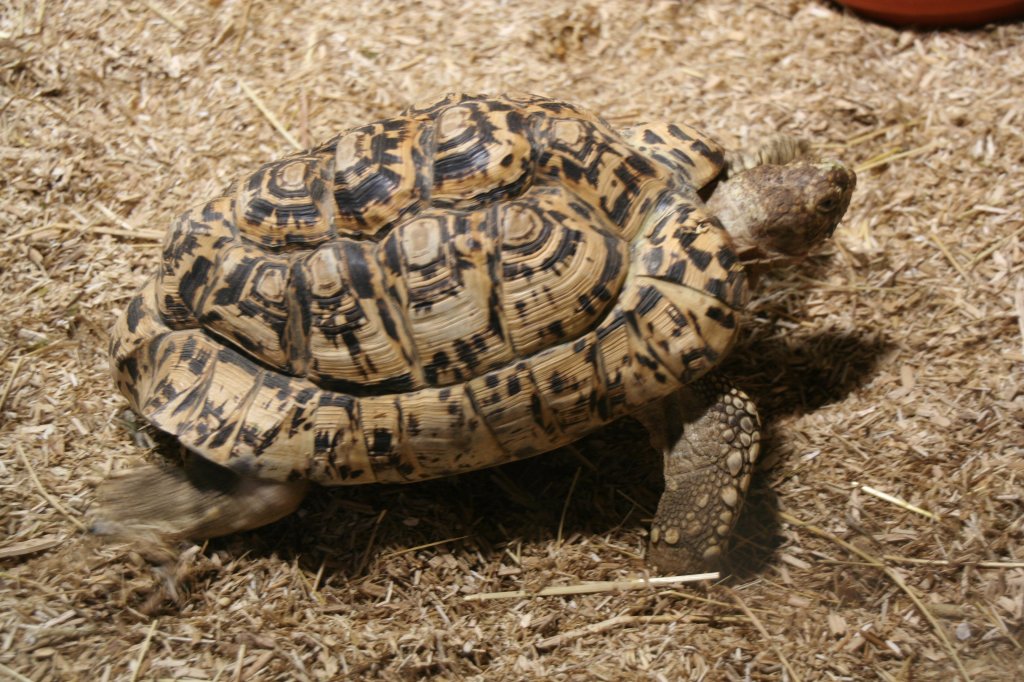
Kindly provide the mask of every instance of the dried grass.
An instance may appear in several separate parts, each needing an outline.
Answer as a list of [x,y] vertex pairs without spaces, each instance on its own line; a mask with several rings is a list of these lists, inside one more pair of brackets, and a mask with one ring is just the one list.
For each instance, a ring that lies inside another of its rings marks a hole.
[[[969,32],[911,33],[866,23],[822,2],[636,2],[632,0],[296,3],[140,0],[103,4],[37,1],[0,9],[0,280],[5,302],[0,338],[0,676],[15,679],[530,679],[1007,679],[1024,676],[1024,500],[1024,243],[1024,26],[1005,25]],[[450,89],[540,92],[577,101],[621,123],[666,117],[704,126],[732,145],[778,130],[797,132],[862,169],[855,202],[831,249],[799,271],[765,280],[748,319],[746,339],[727,369],[761,404],[768,425],[765,460],[755,483],[728,587],[666,587],[470,602],[469,594],[643,579],[644,529],[657,495],[657,464],[634,424],[617,425],[567,450],[504,468],[417,486],[320,491],[290,520],[168,558],[148,548],[100,546],[79,530],[101,476],[136,460],[154,441],[131,420],[107,376],[106,329],[155,262],[159,235],[172,215],[255,164]]]

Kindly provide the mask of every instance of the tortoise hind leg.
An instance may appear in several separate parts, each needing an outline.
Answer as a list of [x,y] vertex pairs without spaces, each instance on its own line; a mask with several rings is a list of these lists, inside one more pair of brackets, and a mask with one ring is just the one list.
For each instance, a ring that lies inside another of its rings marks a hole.
[[688,573],[717,568],[742,507],[760,445],[759,420],[755,406],[745,394],[719,379],[706,378],[647,408],[637,416],[650,433],[652,445],[663,454],[665,487],[651,529],[648,562],[662,572]]
[[92,527],[93,533],[126,538],[146,536],[155,536],[166,540],[201,539],[221,536],[266,525],[292,513],[300,504],[308,488],[307,481],[283,482],[240,476],[199,456],[189,456],[185,468],[145,465],[111,476],[98,487],[99,510],[94,517]]

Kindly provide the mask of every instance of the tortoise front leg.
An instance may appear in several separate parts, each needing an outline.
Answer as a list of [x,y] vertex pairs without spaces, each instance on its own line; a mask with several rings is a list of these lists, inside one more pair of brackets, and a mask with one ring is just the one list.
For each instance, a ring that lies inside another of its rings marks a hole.
[[651,528],[648,562],[660,571],[671,573],[691,573],[717,568],[742,507],[760,445],[760,423],[754,403],[742,392],[720,379],[706,378],[648,407],[636,415],[649,432],[652,446],[663,454],[665,487]]

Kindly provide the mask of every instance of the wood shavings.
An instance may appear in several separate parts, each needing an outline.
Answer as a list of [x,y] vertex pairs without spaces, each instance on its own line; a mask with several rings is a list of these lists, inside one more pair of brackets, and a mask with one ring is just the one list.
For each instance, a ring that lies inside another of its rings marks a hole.
[[748,606],[737,591],[724,587],[723,589],[731,596],[743,612],[751,621],[755,626],[762,637],[770,643],[773,647],[789,677],[789,678],[799,682],[800,678],[780,648],[776,647],[772,638],[761,621]]
[[142,4],[146,6],[151,11],[176,29],[181,32],[185,32],[187,28],[184,23],[175,17],[168,11],[155,2],[148,0],[141,0]]
[[132,674],[130,678],[130,682],[135,682],[138,678],[142,670],[143,664],[147,656],[152,639],[158,624],[158,620],[154,619],[140,648],[139,653],[132,670]]
[[864,492],[890,503],[933,520],[940,519],[937,515],[914,505],[908,503],[901,499],[866,485],[859,485],[860,489]]
[[[639,626],[679,623],[704,623],[711,619],[707,616],[697,615],[684,615],[676,616],[667,615],[663,616],[620,616],[609,619],[538,641],[535,645],[538,649],[552,649],[587,636],[601,634],[620,627]],[[726,617],[727,622],[737,622],[741,619]]]
[[[15,679],[143,679],[184,675],[198,679],[633,679],[779,679],[786,662],[800,679],[957,679],[1024,679],[1019,632],[1024,625],[1024,470],[1024,240],[1024,119],[1019,85],[1024,77],[1024,25],[1010,23],[972,31],[899,31],[869,23],[826,2],[569,0],[261,3],[244,0],[192,3],[126,0],[118,4],[26,2],[0,14],[0,203],[0,289],[6,295],[0,330],[0,676]],[[165,228],[174,217],[257,165],[451,90],[536,92],[577,102],[620,126],[665,118],[699,126],[733,148],[779,131],[806,136],[814,149],[859,167],[858,188],[836,243],[795,271],[763,277],[726,372],[759,403],[767,428],[762,464],[736,538],[730,584],[767,632],[767,639],[733,599],[708,599],[698,585],[477,603],[462,597],[489,592],[535,592],[554,585],[623,581],[642,572],[646,530],[660,487],[659,464],[642,433],[626,422],[578,444],[587,464],[567,450],[492,471],[421,485],[316,492],[294,518],[171,557],[155,548],[98,545],[82,533],[97,480],[146,456],[122,418],[125,404],[110,383],[107,328],[155,266]],[[889,575],[828,538],[777,521],[778,506],[884,561],[931,611],[953,614],[935,626]],[[939,516],[938,522],[850,490],[856,480]],[[42,335],[44,346],[18,335],[21,328]]]
[[681,576],[655,577],[633,580],[596,582],[572,585],[546,587],[535,592],[528,592],[520,590],[514,591],[474,594],[464,596],[465,601],[478,601],[500,599],[515,599],[546,596],[560,596],[580,594],[589,594],[613,591],[642,589],[659,586],[666,586],[711,580],[716,580],[721,576],[716,572]]
[[39,494],[56,510],[80,530],[84,532],[88,530],[87,526],[74,516],[71,512],[48,492],[38,477],[30,461],[19,444],[15,446],[19,459],[26,468],[29,475]]
[[53,536],[44,536],[46,537],[37,538],[4,546],[0,546],[0,559],[6,559],[48,550],[60,544],[64,539]]
[[245,94],[250,99],[260,112],[271,124],[289,143],[295,150],[301,150],[302,146],[298,142],[284,126],[280,121],[266,106],[251,87],[243,81],[239,81],[239,84]]
[[1018,325],[1020,331],[1022,350],[1024,350],[1024,276],[1017,279],[1015,294],[1015,308]]
[[786,513],[782,513],[782,518],[789,523],[795,524],[831,541],[856,554],[872,565],[881,569],[910,597],[914,604],[930,623],[936,636],[947,649],[959,673],[965,681],[969,682],[971,678],[941,625],[937,623],[931,613],[922,602],[920,597],[916,593],[905,581],[901,575],[892,569],[883,565],[871,555],[863,550],[834,536],[812,524],[808,524]]

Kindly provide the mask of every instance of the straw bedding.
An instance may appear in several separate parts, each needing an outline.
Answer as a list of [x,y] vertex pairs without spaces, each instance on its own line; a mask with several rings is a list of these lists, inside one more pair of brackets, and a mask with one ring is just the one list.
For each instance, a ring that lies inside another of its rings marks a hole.
[[[836,680],[1007,679],[1024,674],[1024,499],[1024,219],[1024,26],[1007,24],[966,32],[908,33],[865,22],[825,2],[424,1],[270,2],[130,0],[102,5],[40,0],[0,8],[0,291],[0,676],[15,679],[577,679]],[[738,536],[733,577],[720,584],[601,587],[593,594],[557,594],[559,586],[643,578],[644,531],[657,497],[658,464],[636,424],[620,423],[570,448],[514,465],[423,485],[316,491],[298,514],[270,527],[170,554],[143,546],[101,545],[84,532],[95,483],[107,473],[172,447],[133,421],[110,382],[104,342],[112,320],[153,266],[170,217],[258,163],[444,92],[530,90],[577,102],[620,124],[665,118],[702,126],[732,146],[778,131],[803,134],[821,151],[859,167],[859,185],[849,214],[830,246],[799,269],[763,280],[747,319],[746,336],[725,371],[758,400],[768,425],[765,453]],[[473,594],[554,589],[556,595],[467,600]]]

